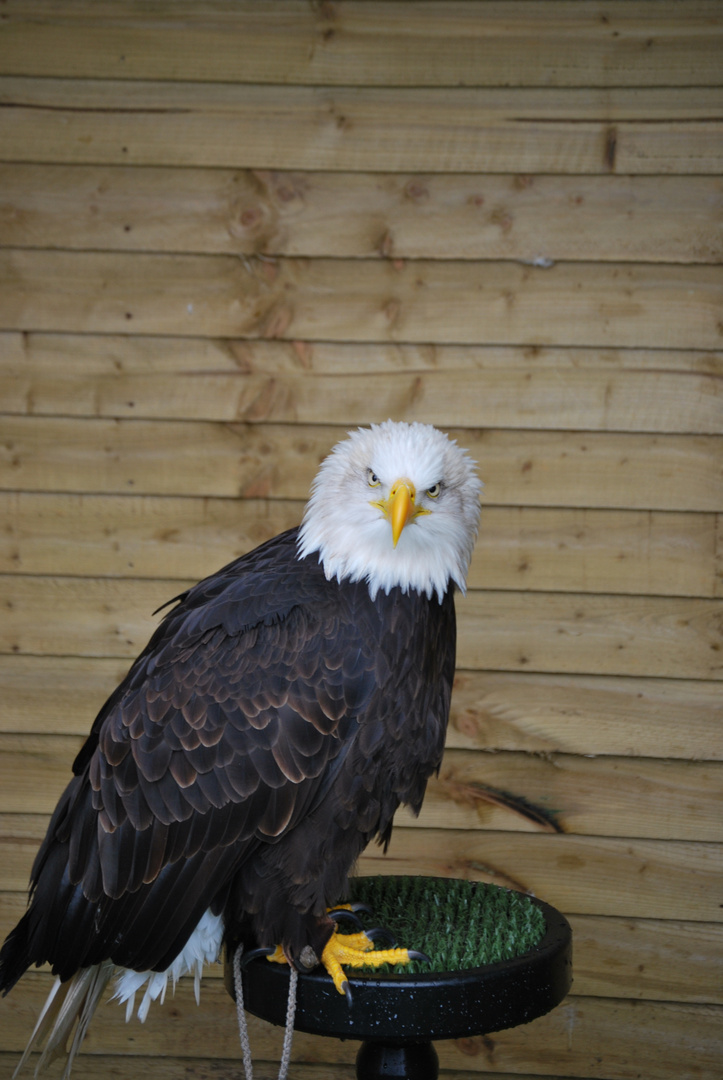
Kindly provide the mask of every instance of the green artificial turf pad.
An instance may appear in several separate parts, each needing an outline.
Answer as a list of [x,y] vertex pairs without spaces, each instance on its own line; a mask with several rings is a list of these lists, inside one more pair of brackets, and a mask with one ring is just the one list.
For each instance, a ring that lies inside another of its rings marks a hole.
[[[378,876],[351,880],[351,901],[361,901],[371,909],[371,916],[363,916],[364,925],[389,928],[400,947],[420,950],[428,955],[432,964],[414,961],[406,965],[386,966],[375,970],[404,974],[452,971],[474,968],[510,959],[534,949],[544,935],[546,927],[543,912],[525,895],[493,885],[464,880],[421,877]],[[341,924],[340,932],[354,932],[348,924]],[[388,948],[387,942],[377,941],[376,949]]]

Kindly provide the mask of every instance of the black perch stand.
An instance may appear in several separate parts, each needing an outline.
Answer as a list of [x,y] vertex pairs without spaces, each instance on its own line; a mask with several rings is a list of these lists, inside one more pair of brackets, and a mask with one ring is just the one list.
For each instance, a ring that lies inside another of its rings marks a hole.
[[[550,905],[521,893],[493,886],[440,878],[363,878],[352,881],[352,899],[361,898],[372,906],[374,921],[391,927],[400,944],[430,952],[425,942],[426,929],[444,912],[449,893],[463,885],[467,899],[462,905],[455,892],[446,932],[442,922],[442,936],[474,938],[480,911],[487,911],[486,928],[480,928],[480,939],[493,933],[492,957],[501,951],[506,958],[460,968],[457,956],[454,970],[445,970],[438,957],[425,974],[417,962],[415,973],[356,973],[348,979],[353,997],[352,1008],[335,989],[329,976],[321,968],[298,977],[295,1031],[363,1041],[356,1058],[357,1080],[437,1080],[439,1064],[433,1040],[467,1038],[521,1025],[551,1011],[564,999],[571,985],[571,929],[566,919]],[[243,973],[244,1006],[249,1013],[277,1025],[285,1024],[289,979],[289,967],[258,958],[250,962]],[[406,922],[416,924],[415,940],[410,940],[410,929],[395,926],[386,904],[384,914],[375,910],[374,890],[376,882],[382,882],[389,901],[389,889],[398,889],[397,907],[405,908]],[[515,954],[518,936],[506,913],[510,905],[513,913],[537,925],[532,946],[529,933],[521,935],[523,951]],[[418,901],[420,879],[435,909],[431,916]],[[234,997],[231,961],[226,964],[226,987]],[[477,896],[470,922],[463,926],[471,897]]]

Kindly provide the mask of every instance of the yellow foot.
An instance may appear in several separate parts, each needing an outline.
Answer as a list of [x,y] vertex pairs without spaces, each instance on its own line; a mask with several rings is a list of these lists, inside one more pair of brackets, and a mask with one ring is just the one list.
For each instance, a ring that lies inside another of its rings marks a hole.
[[371,951],[374,947],[373,941],[364,933],[348,935],[339,934],[335,931],[323,951],[321,961],[331,977],[338,992],[345,995],[351,1004],[351,994],[348,982],[342,965],[353,967],[379,967],[385,964],[405,964],[414,959],[428,959],[424,954],[404,948],[395,948]]
[[266,958],[269,962],[284,963],[288,964],[288,960],[281,945],[277,945],[272,953],[270,953]]

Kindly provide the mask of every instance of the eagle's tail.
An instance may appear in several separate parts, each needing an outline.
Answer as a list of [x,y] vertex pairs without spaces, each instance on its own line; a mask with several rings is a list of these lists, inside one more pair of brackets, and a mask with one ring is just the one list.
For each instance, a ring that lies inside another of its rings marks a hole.
[[[13,1075],[12,1080],[16,1078],[34,1049],[39,1048],[43,1040],[48,1038],[35,1069],[35,1077],[57,1058],[64,1054],[68,1056],[61,1080],[67,1080],[75,1057],[82,1042],[96,1007],[116,967],[108,960],[100,964],[80,970],[64,984],[57,978],[50,992],[22,1057]],[[77,1022],[69,1048],[68,1041]]]

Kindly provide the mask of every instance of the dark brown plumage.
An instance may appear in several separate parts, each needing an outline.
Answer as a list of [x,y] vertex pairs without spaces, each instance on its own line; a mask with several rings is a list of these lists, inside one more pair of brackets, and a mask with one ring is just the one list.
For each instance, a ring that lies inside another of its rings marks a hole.
[[296,560],[297,530],[289,531],[192,588],[166,617],[127,676],[99,714],[74,766],[75,775],[61,799],[32,871],[33,903],[2,951],[3,989],[8,990],[30,964],[47,962],[64,981],[80,969],[110,958],[117,966],[161,971],[171,963],[207,908],[224,913],[227,932],[239,925],[261,944],[282,943],[293,959],[309,943],[318,956],[333,927],[324,910],[344,893],[347,871],[373,835],[389,839],[393,815],[401,801],[419,810],[427,778],[441,760],[454,668],[455,613],[450,589],[443,602],[396,589],[371,600],[366,583],[329,583],[316,559]]

